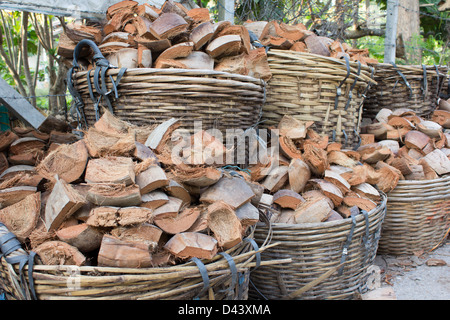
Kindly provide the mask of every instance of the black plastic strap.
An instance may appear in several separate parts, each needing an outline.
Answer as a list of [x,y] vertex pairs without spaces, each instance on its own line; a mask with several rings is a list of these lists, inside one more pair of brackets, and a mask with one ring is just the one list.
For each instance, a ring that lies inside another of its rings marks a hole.
[[[22,249],[21,244],[13,233],[9,232],[0,237],[0,260],[4,257],[6,262],[12,265],[15,264],[19,264],[19,273],[21,285],[22,290],[25,297],[27,296],[25,288],[26,288],[26,283],[25,276],[23,271],[24,267],[28,264],[29,268],[28,269],[29,291],[31,292],[31,297],[36,300],[36,295],[34,287],[33,272],[34,258],[36,254],[34,252],[30,252],[30,254],[23,254],[12,257],[7,257],[8,255],[17,250]],[[0,227],[7,229],[3,223],[0,223]]]
[[[83,47],[90,46],[94,52],[93,59],[96,66],[93,83],[95,89],[99,95],[98,99],[94,95],[90,78],[90,71],[87,73],[89,93],[94,105],[96,120],[99,120],[99,104],[102,98],[104,98],[111,113],[113,113],[113,108],[109,96],[113,91],[115,97],[118,98],[118,92],[117,88],[120,81],[126,70],[126,68],[121,68],[115,82],[111,75],[108,76],[113,85],[113,89],[108,91],[106,84],[106,74],[109,68],[114,68],[102,54],[96,44],[92,41],[87,39],[83,39],[76,45],[74,52],[73,67],[68,71],[67,82],[69,90],[75,101],[75,104],[79,117],[83,119],[83,123],[87,128],[87,122],[83,111],[84,105],[80,94],[74,89],[72,77],[75,68],[79,68],[78,61],[77,61]],[[100,78],[101,80],[101,86],[100,83]]]
[[359,79],[360,74],[361,70],[361,63],[358,61],[357,60],[358,65],[357,76],[355,78],[354,82],[351,87],[349,93],[346,105],[345,106],[344,110],[347,110],[350,104],[352,97],[352,92],[354,89]]
[[92,87],[92,83],[90,78],[92,69],[87,72],[87,77],[88,89],[90,97],[94,104],[94,110],[96,121],[100,120],[99,119],[99,105],[101,98],[101,96],[100,95],[97,99],[95,96]]
[[13,262],[9,262],[13,260],[6,258],[6,256],[15,251],[21,248],[21,244],[13,233],[10,232],[0,237],[0,245],[1,251],[5,258],[8,263],[15,263]]
[[[362,107],[367,96],[367,93],[371,85],[370,81],[368,81],[368,83],[362,95],[362,99],[360,104],[357,110],[359,112]],[[374,79],[375,68],[371,66],[370,65],[371,73],[370,79]]]
[[345,146],[347,144],[348,140],[348,136],[345,130],[346,129],[342,129],[342,132],[344,136],[344,141],[343,145]]
[[422,88],[421,86],[423,96],[423,100],[425,100],[428,92],[428,87],[427,74],[427,70],[425,65],[422,65],[423,71],[423,75]]
[[436,89],[437,87],[436,94],[438,97],[440,89],[439,81],[440,83],[439,69],[437,65],[435,63],[434,65],[436,72],[437,80],[437,84]]
[[355,128],[354,131],[355,135],[358,139],[358,142],[356,144],[354,148],[355,151],[360,147],[362,140],[357,130]]
[[261,47],[265,48],[265,52],[267,53],[269,49],[269,47],[264,45],[260,43],[259,39],[256,34],[249,30],[248,31],[250,37],[250,41],[252,45],[256,48],[261,48]]
[[33,275],[34,260],[35,260],[36,253],[32,251],[29,252],[28,267],[28,273],[29,285],[32,297],[35,300],[37,300],[37,297],[35,291]]
[[255,252],[256,252],[256,263],[255,268],[252,269],[254,270],[260,266],[261,262],[261,256],[259,250],[259,248],[257,244],[254,240],[255,239],[249,238],[248,237],[243,239],[244,242],[249,242],[251,243],[253,247]]
[[360,210],[363,215],[365,219],[365,233],[363,237],[363,243],[365,247],[364,262],[365,263],[366,263],[368,256],[370,246],[369,243],[368,238],[369,240],[369,227],[370,227],[369,223],[368,212],[364,210]]
[[201,261],[201,260],[195,257],[192,257],[191,260],[195,262],[199,270],[202,277],[204,286],[203,287],[202,289],[194,300],[198,300],[201,294],[206,291],[210,287],[210,283],[209,278],[206,267],[205,266]]
[[351,243],[354,231],[356,224],[355,216],[351,216],[352,222],[350,231],[347,237],[347,239],[344,245],[341,258],[340,264],[342,264],[342,267],[339,269],[338,274],[341,275],[343,271],[344,267],[344,264],[347,258],[348,254],[348,249]]
[[233,259],[228,253],[224,252],[220,252],[219,254],[223,256],[227,261],[229,265],[231,272],[232,280],[228,290],[228,294],[229,296],[233,295],[233,293],[237,283],[238,283],[238,275],[237,268]]
[[82,39],[84,40],[79,41],[75,47],[73,57],[73,67],[78,68],[79,66],[77,61],[79,56],[81,52],[84,47],[89,46],[94,52],[93,59],[95,63],[95,65],[100,66],[107,67],[110,65],[108,60],[104,57],[100,50],[95,43],[91,40],[87,39]]
[[349,57],[346,55],[344,55],[344,58],[346,62],[347,74],[343,80],[341,82],[337,88],[336,91],[335,103],[334,108],[336,111],[338,104],[338,100],[339,98],[342,94],[342,92],[341,88],[349,76],[350,74],[350,66]]
[[[412,99],[412,95],[413,95],[412,89],[409,83],[406,78],[403,74],[398,68],[394,62],[391,62],[391,63],[394,67],[397,72],[403,80],[408,89],[409,89],[410,93],[410,99]],[[393,91],[394,91],[396,86],[395,84]]]
[[114,94],[116,99],[118,99],[118,92],[117,88],[120,82],[120,81],[125,73],[127,69],[128,68],[121,68],[119,71],[115,82],[111,75],[110,76],[110,77],[113,87]]
[[84,104],[80,94],[78,92],[74,87],[73,84],[73,80],[72,78],[74,70],[74,66],[68,70],[66,82],[67,82],[68,89],[73,98],[74,103],[78,118],[80,119],[87,129],[87,122],[84,113]]

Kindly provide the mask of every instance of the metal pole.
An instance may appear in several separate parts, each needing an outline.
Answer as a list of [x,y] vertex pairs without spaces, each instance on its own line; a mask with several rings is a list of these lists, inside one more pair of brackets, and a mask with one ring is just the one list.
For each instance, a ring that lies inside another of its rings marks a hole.
[[385,40],[385,44],[384,63],[391,63],[395,62],[396,42],[397,31],[398,17],[398,8],[399,0],[387,0],[387,16],[386,25]]
[[221,21],[230,21],[233,25],[234,23],[234,7],[235,3],[234,0],[218,0],[218,20]]

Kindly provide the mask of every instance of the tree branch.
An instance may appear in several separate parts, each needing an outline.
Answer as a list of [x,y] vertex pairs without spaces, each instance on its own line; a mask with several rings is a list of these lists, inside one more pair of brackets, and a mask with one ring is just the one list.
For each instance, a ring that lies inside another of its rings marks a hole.
[[11,60],[7,53],[5,51],[2,44],[3,42],[3,36],[1,32],[0,33],[0,55],[4,60],[16,84],[16,86],[20,94],[25,97],[27,94],[25,89],[22,83],[20,77]]
[[379,29],[357,28],[359,29],[353,30],[345,30],[344,35],[346,39],[357,39],[366,36],[384,36],[385,34],[385,30]]

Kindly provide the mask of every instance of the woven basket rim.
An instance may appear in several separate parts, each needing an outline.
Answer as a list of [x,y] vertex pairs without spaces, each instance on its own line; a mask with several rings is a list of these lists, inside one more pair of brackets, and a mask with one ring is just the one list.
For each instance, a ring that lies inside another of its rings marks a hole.
[[430,180],[400,180],[396,187],[392,191],[388,193],[388,202],[413,202],[420,201],[443,200],[450,199],[450,193],[447,191],[450,186],[450,174],[448,174],[439,178]]
[[[271,56],[299,60],[313,60],[315,64],[320,65],[332,67],[346,67],[346,64],[344,60],[331,57],[328,57],[316,54],[310,53],[293,51],[276,49],[270,49],[268,52],[269,65]],[[352,70],[352,75],[372,84],[378,84],[375,80],[370,77],[372,67],[368,65],[361,65],[361,73],[358,77],[356,74],[358,67],[358,63],[354,61],[349,61],[349,64]],[[365,75],[364,72],[368,73],[370,75]]]
[[[344,219],[332,221],[314,223],[303,223],[299,224],[289,223],[271,223],[271,228],[282,228],[294,230],[313,229],[325,229],[342,226],[346,224],[351,225],[353,219],[348,218]],[[379,191],[382,198],[380,204],[375,208],[368,212],[368,216],[369,218],[381,210],[386,207],[388,198],[384,192]],[[355,218],[356,223],[361,222],[364,218],[363,214],[358,214]],[[257,226],[264,225],[260,222],[258,222]]]
[[436,183],[450,181],[450,174],[447,174],[435,179],[425,180],[399,180],[397,186],[405,186],[418,185],[425,186]]
[[[423,75],[423,66],[424,66],[428,69],[429,67],[433,73],[436,73],[436,68],[444,69],[448,71],[448,67],[446,65],[406,65],[400,64],[402,65],[396,65],[397,69],[401,69],[411,71],[416,71]],[[395,68],[392,64],[388,63],[380,63],[376,64],[370,64],[376,68],[380,68],[380,67],[384,68],[395,69]],[[448,77],[448,74],[444,74],[447,75]]]
[[[212,76],[217,78],[224,77],[231,78],[237,81],[247,82],[251,82],[257,84],[261,84],[265,85],[266,83],[263,79],[250,76],[237,74],[223,71],[218,71],[206,69],[192,69],[170,68],[128,68],[123,76],[141,75],[150,74],[172,76],[186,76],[197,77]],[[78,79],[84,76],[86,76],[89,71],[74,71],[73,75],[74,79]],[[116,75],[120,72],[120,68],[112,68],[107,70],[107,75]]]

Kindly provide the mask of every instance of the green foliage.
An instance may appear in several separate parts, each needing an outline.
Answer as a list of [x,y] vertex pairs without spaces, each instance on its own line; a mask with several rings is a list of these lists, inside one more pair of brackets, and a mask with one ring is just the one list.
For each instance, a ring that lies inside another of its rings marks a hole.
[[[22,13],[18,11],[8,11],[2,10],[4,20],[0,20],[0,32],[2,32],[3,38],[2,46],[5,52],[13,59],[15,59],[21,45],[22,38],[21,31],[21,21]],[[38,37],[31,23],[27,27],[27,52],[29,57],[37,55],[39,46],[38,45],[39,42]],[[0,58],[0,76],[10,85],[14,87],[16,85],[15,81],[4,60]],[[45,70],[40,69],[36,70],[31,69],[30,72],[31,77],[34,78],[37,71],[37,80],[41,82],[45,81]],[[23,65],[21,63],[21,68],[18,72],[21,82],[24,87],[28,87],[23,69]],[[47,109],[47,99],[45,98],[37,98],[37,106],[43,109]],[[6,38],[11,38],[12,46],[16,51],[14,54],[8,45]],[[41,94],[35,94],[39,96]]]
[[384,37],[373,37],[368,36],[358,39],[357,45],[357,48],[361,49],[365,49],[366,47],[369,51],[370,58],[374,58],[381,62],[383,62],[384,58],[384,49],[385,41]]
[[[419,0],[420,8],[420,25],[424,35],[426,37],[432,36],[436,39],[441,40],[446,40],[449,36],[449,29],[447,23],[449,23],[450,17],[450,12],[440,12],[438,9],[438,3],[442,0]],[[381,10],[387,10],[387,0],[374,0],[379,5]]]

